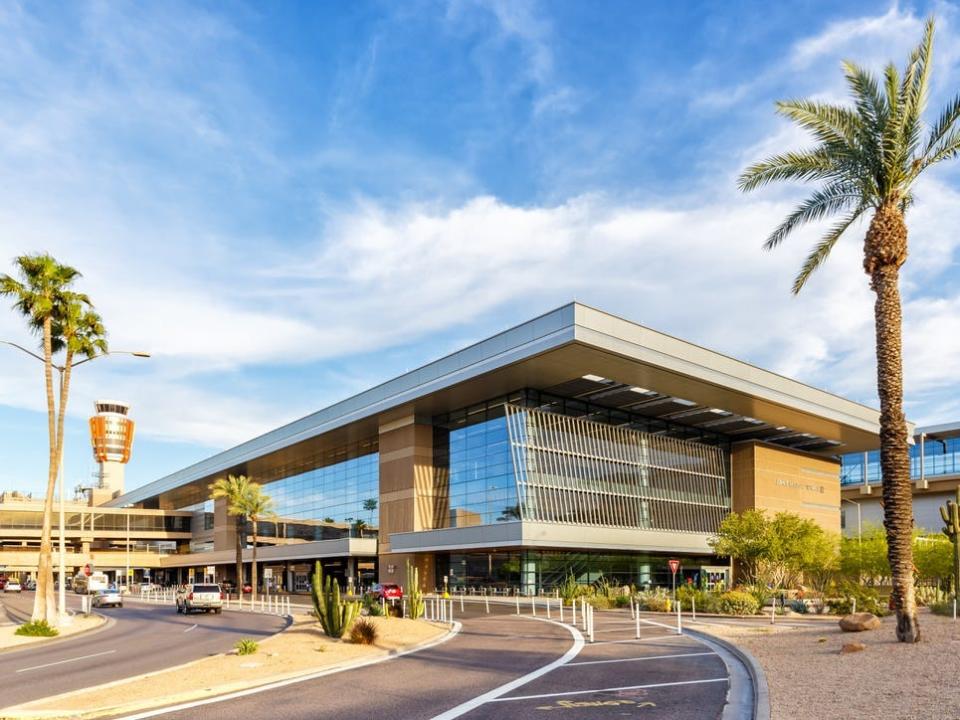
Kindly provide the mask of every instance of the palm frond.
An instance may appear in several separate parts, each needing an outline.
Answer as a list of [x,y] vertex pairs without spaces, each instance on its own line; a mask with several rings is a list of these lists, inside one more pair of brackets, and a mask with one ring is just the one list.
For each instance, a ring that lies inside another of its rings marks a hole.
[[800,99],[798,100],[780,101],[776,103],[777,113],[792,120],[809,131],[821,142],[854,145],[861,128],[860,118],[848,108],[814,101]]
[[954,133],[956,124],[960,118],[960,95],[957,95],[944,109],[936,122],[933,126],[922,154],[923,162],[927,164],[927,159],[937,154],[943,146],[943,140],[948,136]]
[[866,208],[861,205],[845,218],[833,226],[823,237],[806,259],[800,271],[794,280],[792,288],[792,294],[798,294],[812,275],[825,261],[836,243],[842,235],[862,214]]
[[743,191],[750,191],[776,181],[792,180],[803,181],[819,180],[832,177],[836,172],[836,161],[830,154],[819,149],[809,151],[791,152],[775,155],[748,167],[738,178],[738,187]]
[[797,207],[768,237],[763,246],[765,250],[770,250],[776,247],[791,233],[802,225],[819,220],[840,210],[845,209],[855,203],[863,203],[863,198],[856,186],[846,183],[834,183],[814,193]]

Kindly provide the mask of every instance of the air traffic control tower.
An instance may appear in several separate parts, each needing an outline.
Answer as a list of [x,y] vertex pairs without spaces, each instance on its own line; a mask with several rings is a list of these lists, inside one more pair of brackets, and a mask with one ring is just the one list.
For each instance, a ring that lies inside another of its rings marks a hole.
[[96,414],[89,419],[93,452],[99,466],[97,486],[91,489],[90,505],[100,505],[124,493],[125,465],[130,459],[134,434],[135,423],[128,417],[129,405],[122,402],[107,400],[95,401]]

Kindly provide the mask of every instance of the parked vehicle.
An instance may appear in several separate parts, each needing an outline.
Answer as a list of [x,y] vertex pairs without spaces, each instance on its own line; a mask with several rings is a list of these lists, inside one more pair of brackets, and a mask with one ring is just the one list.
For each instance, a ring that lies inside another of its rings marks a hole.
[[19,580],[15,579],[9,579],[5,584],[3,591],[6,592],[13,592],[20,593],[22,589]]
[[372,586],[367,595],[377,600],[383,599],[389,601],[403,599],[403,590],[398,584],[381,584],[379,583]]
[[25,590],[32,591],[36,590],[36,581],[31,578],[25,582],[23,586]]
[[123,607],[123,602],[122,595],[116,587],[109,588],[96,591],[93,595],[92,602],[92,606],[97,608],[106,607]]
[[201,610],[218,614],[222,612],[224,593],[218,584],[189,584],[178,589],[176,595],[176,602],[177,612],[187,614],[196,610]]
[[73,578],[72,585],[74,592],[78,594],[92,594],[109,588],[110,584],[109,578],[105,573],[99,572],[94,572],[89,576],[85,575],[82,571]]

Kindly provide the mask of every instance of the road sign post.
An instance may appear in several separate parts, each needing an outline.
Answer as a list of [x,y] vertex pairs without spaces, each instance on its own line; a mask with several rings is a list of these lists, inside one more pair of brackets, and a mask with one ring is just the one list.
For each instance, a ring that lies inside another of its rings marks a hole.
[[678,571],[680,567],[680,561],[677,559],[669,559],[668,562],[668,566],[671,572],[672,576],[672,593],[674,601],[676,601],[676,576]]

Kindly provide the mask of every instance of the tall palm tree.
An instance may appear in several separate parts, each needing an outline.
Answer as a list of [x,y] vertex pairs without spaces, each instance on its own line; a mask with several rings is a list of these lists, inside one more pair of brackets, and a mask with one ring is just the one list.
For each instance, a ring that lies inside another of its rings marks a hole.
[[874,292],[878,395],[881,407],[880,430],[884,517],[893,582],[892,600],[897,616],[896,638],[904,642],[917,642],[920,636],[913,583],[911,530],[913,525],[907,428],[903,408],[901,313],[898,272],[907,258],[907,228],[904,214],[914,201],[913,184],[927,168],[960,154],[960,95],[945,107],[933,127],[925,128],[922,118],[927,102],[935,21],[929,19],[922,40],[909,57],[902,75],[892,63],[886,66],[882,80],[851,62],[843,65],[854,106],[828,104],[810,100],[794,100],[777,103],[778,112],[810,132],[817,144],[810,149],[775,155],[746,169],[739,179],[739,187],[746,192],[777,181],[819,182],[820,186],[773,231],[763,247],[772,249],[803,224],[839,214],[840,218],[814,247],[793,283],[793,292],[798,294],[812,274],[823,264],[839,238],[863,215],[871,217],[864,242],[864,268]]
[[251,481],[246,475],[228,475],[227,478],[220,478],[210,485],[211,498],[215,500],[222,499],[227,502],[228,514],[234,516],[236,541],[235,545],[236,559],[236,573],[238,593],[242,593],[243,585],[243,564],[242,553],[245,542],[246,517],[242,504],[242,499],[248,491]]
[[257,569],[257,555],[258,525],[259,521],[273,515],[273,503],[271,498],[263,492],[262,485],[250,481],[243,495],[238,500],[238,508],[242,509],[244,515],[248,518],[252,525],[252,533],[253,537],[251,575],[252,599],[255,603],[258,584]]
[[34,621],[45,620],[52,623],[57,623],[57,616],[52,573],[52,508],[58,472],[60,446],[57,435],[56,410],[53,383],[54,322],[63,307],[63,297],[80,273],[73,268],[59,263],[49,254],[21,255],[14,260],[20,279],[7,275],[0,275],[0,295],[14,298],[14,306],[26,319],[31,329],[41,335],[48,420],[49,457],[47,490],[45,495],[37,576],[37,587],[32,616]]

